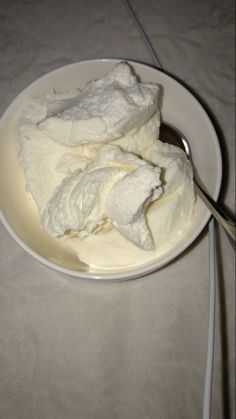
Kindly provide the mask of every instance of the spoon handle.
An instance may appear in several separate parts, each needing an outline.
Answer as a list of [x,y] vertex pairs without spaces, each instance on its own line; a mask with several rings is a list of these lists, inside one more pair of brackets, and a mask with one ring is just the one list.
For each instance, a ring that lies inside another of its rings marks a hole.
[[227,218],[222,212],[220,208],[217,204],[217,203],[212,200],[199,184],[196,179],[194,179],[195,189],[197,193],[210,211],[215,218],[222,226],[228,234],[235,246],[236,234],[235,223]]

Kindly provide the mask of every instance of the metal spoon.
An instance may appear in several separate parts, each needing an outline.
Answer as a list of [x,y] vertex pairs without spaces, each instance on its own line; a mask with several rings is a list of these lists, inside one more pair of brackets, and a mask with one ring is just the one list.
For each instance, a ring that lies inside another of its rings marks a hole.
[[185,152],[193,167],[193,179],[196,192],[210,211],[215,218],[222,226],[235,246],[235,224],[222,210],[219,206],[206,192],[200,184],[201,183],[196,172],[193,165],[190,148],[187,140],[182,132],[178,129],[171,125],[167,123],[162,122],[160,128],[160,140],[182,148]]

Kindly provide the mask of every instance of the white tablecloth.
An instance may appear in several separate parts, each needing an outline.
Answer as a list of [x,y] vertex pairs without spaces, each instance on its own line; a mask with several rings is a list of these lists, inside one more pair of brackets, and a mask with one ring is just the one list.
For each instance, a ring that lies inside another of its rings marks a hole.
[[[208,238],[206,229],[194,244],[173,263],[159,271],[140,279],[122,283],[96,283],[64,276],[42,265],[23,251],[1,225],[0,244],[0,418],[8,419],[199,419],[201,415],[206,349],[208,290]],[[129,58],[151,63],[151,59],[121,0],[10,0],[0,0],[0,112],[3,113],[6,107],[25,86],[50,70],[69,63],[87,59],[104,57]],[[164,69],[180,78],[194,90],[211,112],[218,131],[223,154],[224,172],[221,201],[229,211],[234,212],[234,146],[234,27],[233,0],[179,0],[130,0],[157,52]],[[217,294],[217,316],[213,396],[213,418],[229,418],[234,409],[234,253],[225,235],[220,230],[217,241],[219,270]]]

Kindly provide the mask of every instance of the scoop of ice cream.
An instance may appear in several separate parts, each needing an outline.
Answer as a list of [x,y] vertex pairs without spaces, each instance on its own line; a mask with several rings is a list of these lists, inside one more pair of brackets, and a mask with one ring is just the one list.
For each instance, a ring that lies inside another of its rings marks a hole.
[[47,117],[39,123],[39,128],[46,134],[55,141],[67,145],[72,145],[85,144],[91,142],[97,143],[108,142],[121,137],[127,134],[135,134],[157,111],[157,103],[159,88],[156,84],[138,82],[136,77],[133,73],[131,67],[126,63],[118,63],[106,76],[88,83],[77,98],[73,106],[67,108],[67,109],[52,116]]
[[100,151],[96,161],[84,172],[78,171],[64,180],[50,200],[42,216],[42,222],[45,229],[53,236],[59,236],[68,231],[73,232],[81,237],[96,230],[101,225],[109,220],[118,231],[142,249],[153,249],[153,239],[146,220],[145,210],[146,206],[155,195],[155,199],[161,195],[162,191],[160,179],[160,169],[144,161],[133,154],[123,151],[119,147],[112,145],[104,145]]

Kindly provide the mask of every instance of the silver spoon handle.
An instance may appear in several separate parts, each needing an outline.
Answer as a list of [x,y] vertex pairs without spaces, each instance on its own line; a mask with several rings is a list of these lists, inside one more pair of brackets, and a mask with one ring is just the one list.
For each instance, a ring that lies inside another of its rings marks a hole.
[[221,212],[222,212],[218,206],[207,194],[201,187],[198,183],[196,179],[194,179],[195,187],[195,189],[197,193],[215,218],[222,226],[228,234],[229,236],[233,241],[235,244],[236,236],[235,223],[232,221],[227,219],[226,216],[221,215],[220,211]]

